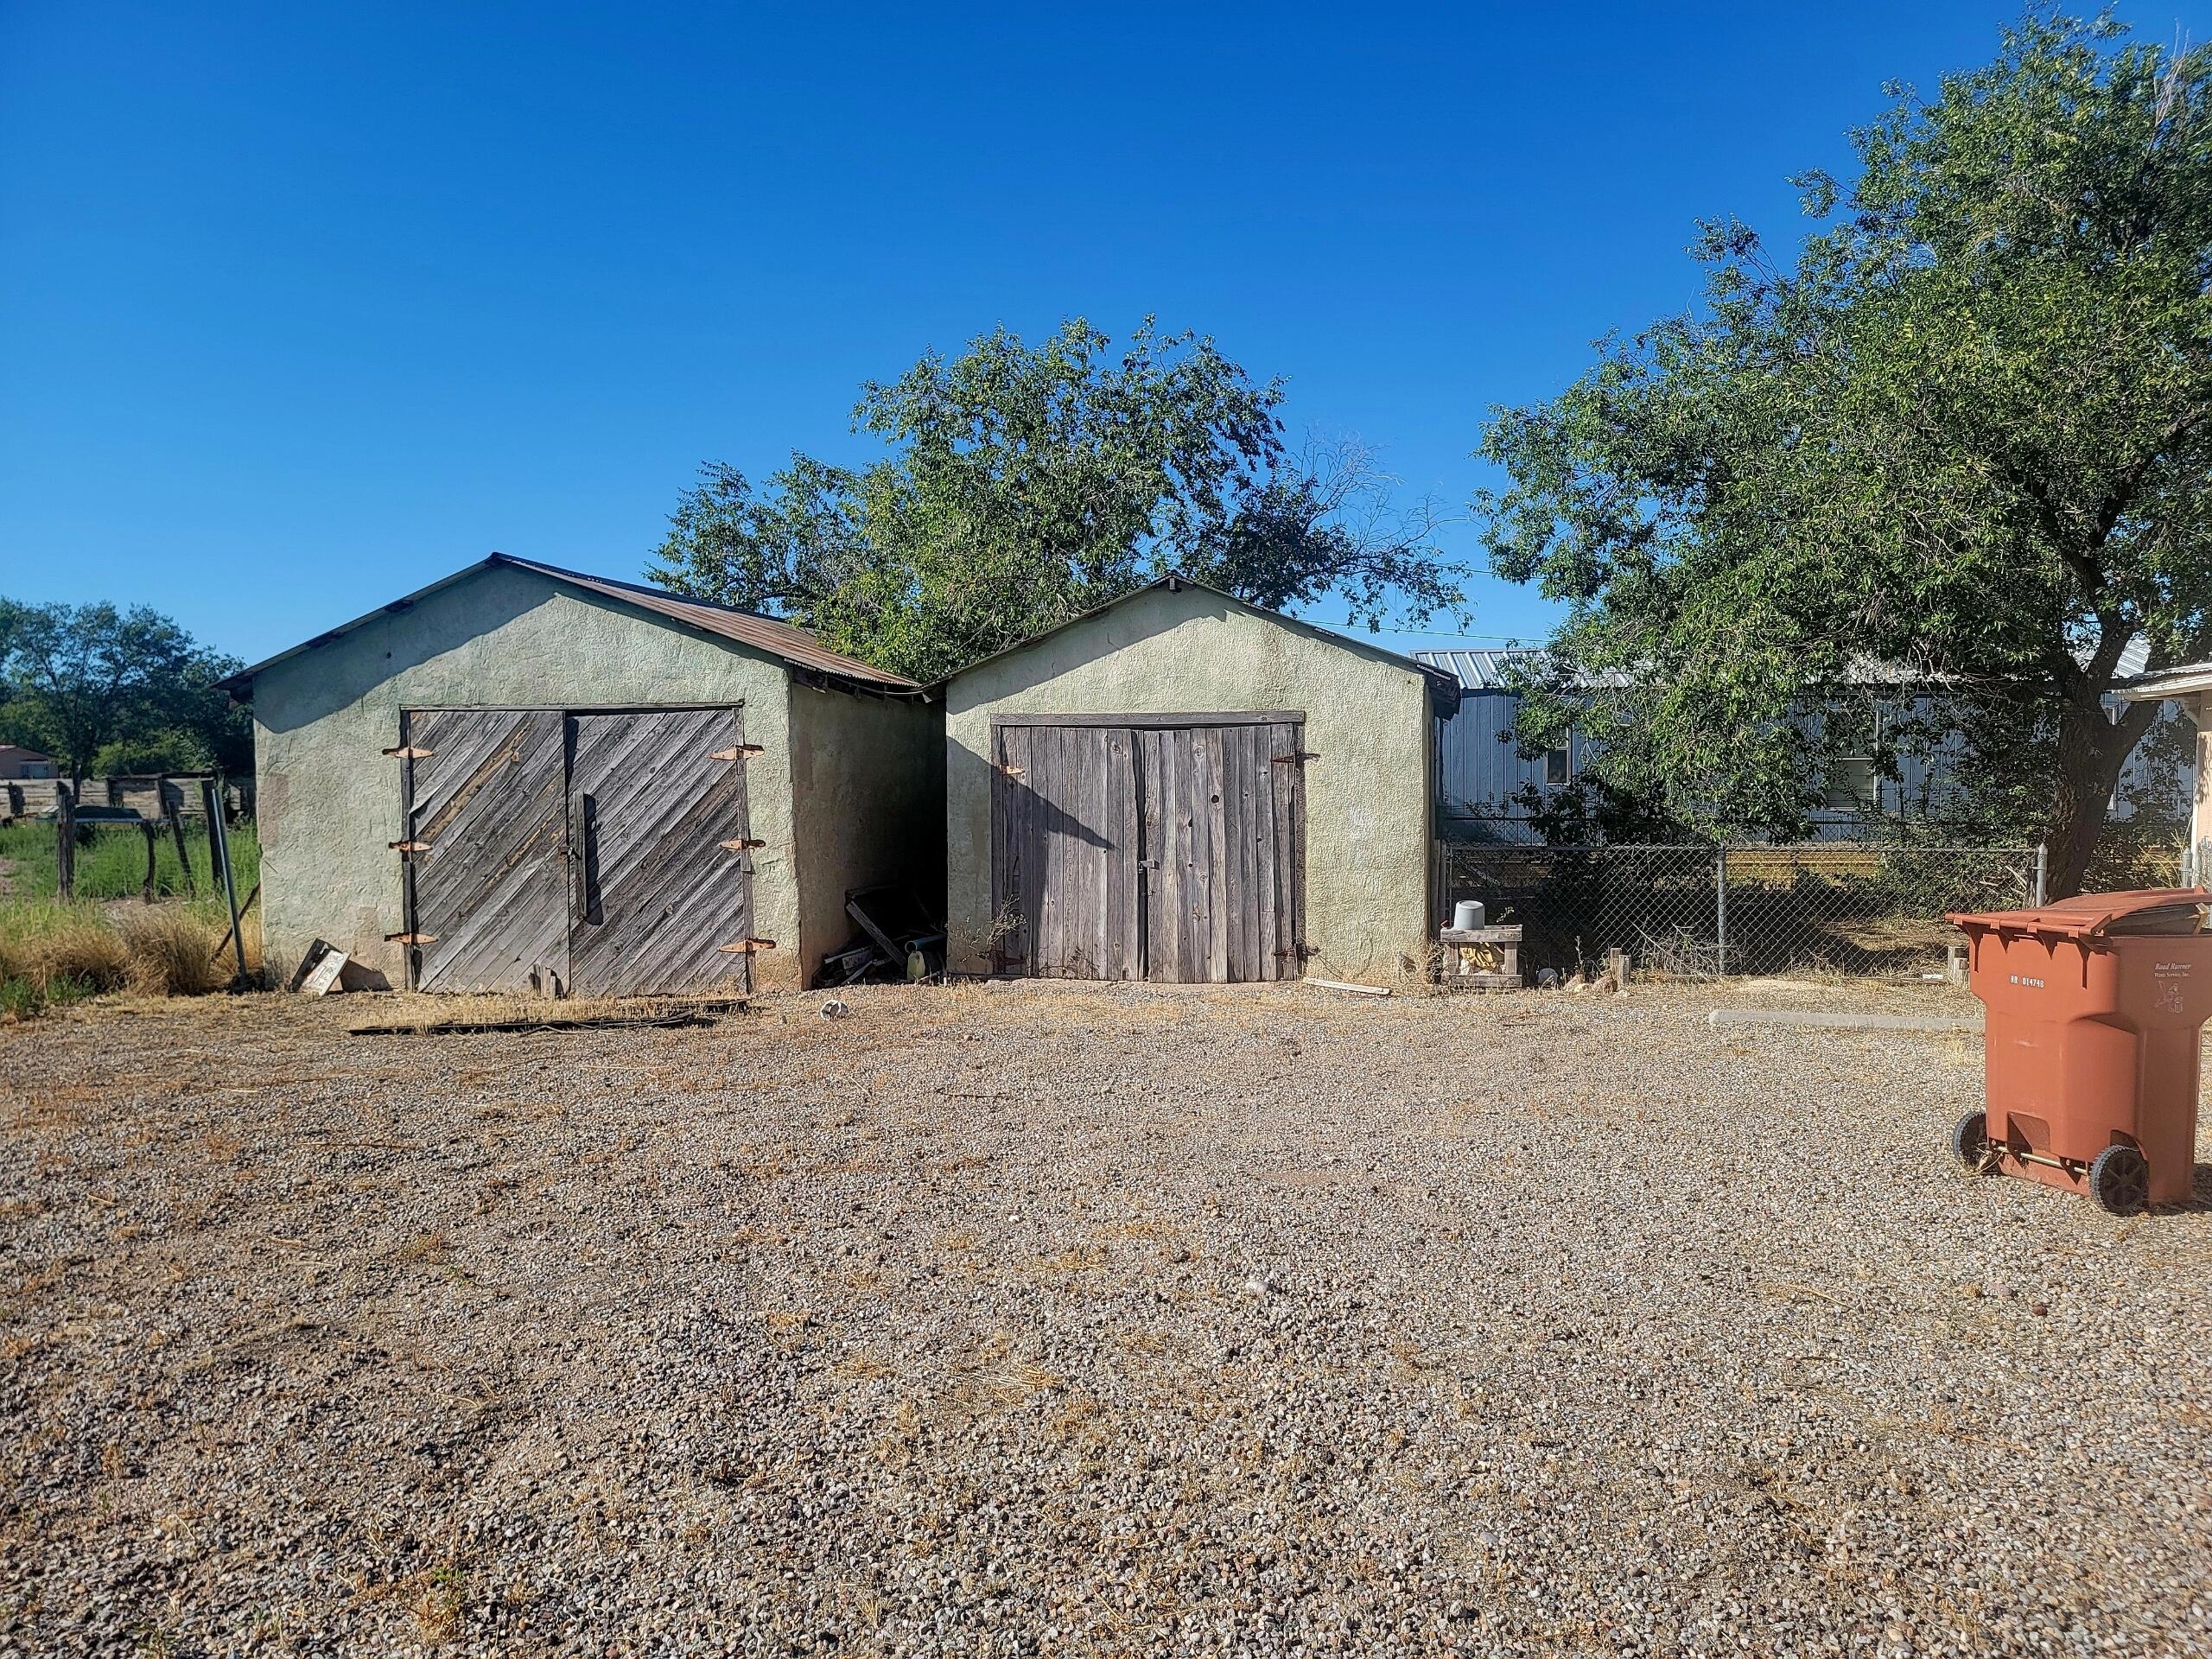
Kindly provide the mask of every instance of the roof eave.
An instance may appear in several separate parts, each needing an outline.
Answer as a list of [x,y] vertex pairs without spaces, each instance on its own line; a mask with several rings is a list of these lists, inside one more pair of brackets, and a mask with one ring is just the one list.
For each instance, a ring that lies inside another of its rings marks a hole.
[[1241,599],[1211,584],[1179,573],[1169,572],[1054,626],[963,664],[927,687],[931,694],[943,697],[956,679],[1024,650],[1154,590],[1177,593],[1186,588],[1210,594],[1230,604],[1342,648],[1355,651],[1419,674],[1429,686],[1432,702],[1443,718],[1456,713],[1461,696],[1457,676],[1412,658]]
[[2127,702],[2158,701],[2212,691],[2212,662],[2199,662],[2158,670],[2114,683],[2113,691]]
[[928,701],[931,689],[912,681],[873,671],[862,675],[847,675],[823,664],[800,664],[769,646],[739,639],[629,597],[621,591],[623,584],[498,552],[215,683],[237,702],[251,702],[254,681],[265,671],[351,632],[385,615],[404,613],[428,597],[490,568],[501,567],[526,571],[595,597],[629,606],[634,612],[728,647],[749,650],[780,661],[788,671],[808,673],[836,689],[906,700]]

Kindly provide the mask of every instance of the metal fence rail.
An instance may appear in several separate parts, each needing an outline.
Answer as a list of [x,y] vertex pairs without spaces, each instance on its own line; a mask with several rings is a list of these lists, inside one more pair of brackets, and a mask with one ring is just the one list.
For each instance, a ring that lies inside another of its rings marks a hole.
[[2036,900],[2040,883],[2039,849],[2031,847],[1927,847],[1821,842],[1801,844],[1541,846],[1458,843],[1446,847],[1446,897],[1483,900],[1491,921],[1519,922],[1524,928],[1522,961],[1527,972],[1594,965],[1614,948],[1628,953],[1637,971],[1690,977],[1813,970],[1864,975],[1927,971],[1941,966],[1955,931],[1942,920],[1945,912],[2018,907]]

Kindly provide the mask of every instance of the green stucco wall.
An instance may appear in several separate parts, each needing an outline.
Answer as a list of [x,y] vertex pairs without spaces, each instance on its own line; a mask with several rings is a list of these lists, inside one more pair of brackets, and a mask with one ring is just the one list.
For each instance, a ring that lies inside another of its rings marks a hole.
[[990,921],[990,720],[994,715],[1151,714],[1281,710],[1304,714],[1306,747],[1319,757],[1306,766],[1306,938],[1319,952],[1307,973],[1355,980],[1395,976],[1402,957],[1420,957],[1428,927],[1431,722],[1427,683],[1417,671],[1277,621],[1199,588],[1147,590],[1100,614],[956,677],[949,685],[945,720],[948,907],[954,971],[988,971],[983,945]]
[[751,833],[768,844],[754,854],[756,931],[782,947],[755,958],[756,984],[797,984],[803,950],[794,850],[788,676],[779,660],[674,626],[526,571],[494,565],[263,671],[253,686],[265,950],[272,970],[287,977],[311,941],[321,937],[404,983],[402,948],[384,939],[403,928],[400,857],[389,845],[401,837],[399,762],[380,752],[398,743],[401,709],[424,706],[531,707],[743,702],[746,738],[764,749],[747,763]]
[[908,887],[934,912],[944,891],[943,817],[944,746],[942,707],[815,689],[795,682],[790,691],[790,731],[798,881],[799,982],[810,984],[825,953],[841,948],[859,931],[843,909],[848,893],[861,887],[895,883]]

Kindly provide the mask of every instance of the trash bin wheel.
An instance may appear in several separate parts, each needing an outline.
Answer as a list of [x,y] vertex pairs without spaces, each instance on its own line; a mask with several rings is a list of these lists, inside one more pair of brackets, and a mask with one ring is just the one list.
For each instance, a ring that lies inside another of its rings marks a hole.
[[1986,1113],[1983,1110],[1976,1110],[1964,1116],[1955,1127],[1951,1140],[1951,1147],[1955,1160],[1961,1168],[1971,1173],[1985,1173],[1985,1164],[1989,1144],[1986,1130]]
[[2138,1148],[2115,1144],[2097,1155],[2089,1167],[2088,1180],[2090,1197],[2103,1208],[2116,1216],[2138,1213],[2147,1206],[2148,1164]]

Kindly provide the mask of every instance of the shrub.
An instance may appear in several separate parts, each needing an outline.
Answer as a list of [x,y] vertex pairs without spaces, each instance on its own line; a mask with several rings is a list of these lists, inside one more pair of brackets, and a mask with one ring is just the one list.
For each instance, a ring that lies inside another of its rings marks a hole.
[[120,944],[127,954],[130,982],[137,990],[149,995],[191,995],[213,991],[227,982],[229,976],[213,959],[226,936],[228,925],[218,925],[188,908],[157,907],[129,916],[120,923]]
[[65,912],[28,941],[32,972],[49,997],[59,1001],[72,992],[79,995],[119,989],[132,982],[131,957],[122,938],[96,917]]

